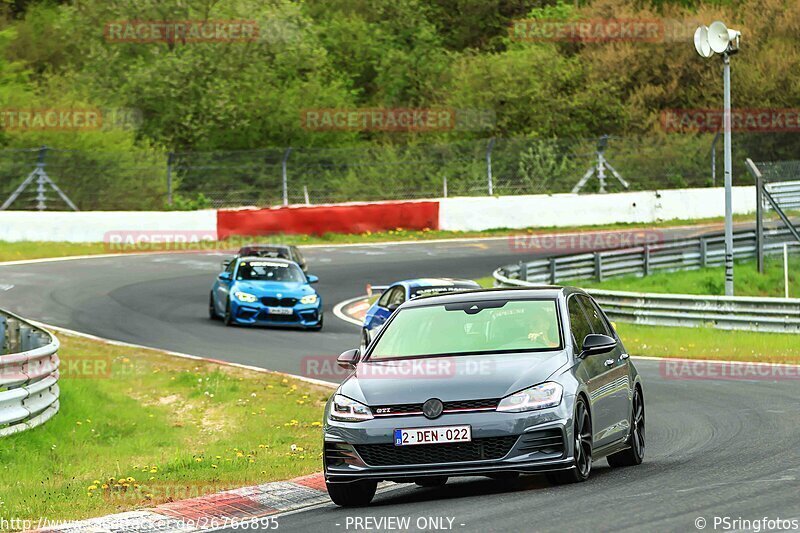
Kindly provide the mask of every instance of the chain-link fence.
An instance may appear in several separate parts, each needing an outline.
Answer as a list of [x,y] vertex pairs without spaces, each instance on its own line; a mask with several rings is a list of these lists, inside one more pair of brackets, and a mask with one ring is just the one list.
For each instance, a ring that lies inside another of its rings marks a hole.
[[[239,151],[161,153],[157,152],[106,153],[55,149],[0,150],[0,204],[8,198],[39,167],[81,210],[156,209],[184,209],[252,205],[258,206],[311,203],[428,198],[448,196],[509,195],[570,192],[590,170],[594,170],[580,192],[597,192],[601,185],[598,169],[599,153],[608,165],[604,181],[606,191],[637,190],[722,186],[722,165],[712,174],[713,134],[675,134],[639,138],[610,136],[601,148],[597,139],[495,138],[435,144],[394,145],[372,144],[335,148],[284,147]],[[800,151],[800,139],[790,134],[740,133],[734,135],[734,184],[753,184],[752,179],[739,163],[749,156],[757,160],[790,159]],[[50,188],[33,180],[8,209],[34,209],[44,204],[46,209],[66,209],[70,207]],[[617,181],[612,169],[623,179]],[[721,142],[715,149],[721,153]]]

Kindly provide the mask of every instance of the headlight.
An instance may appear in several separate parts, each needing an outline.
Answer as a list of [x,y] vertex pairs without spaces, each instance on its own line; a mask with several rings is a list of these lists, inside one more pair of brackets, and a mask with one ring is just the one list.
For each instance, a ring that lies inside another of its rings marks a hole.
[[522,412],[543,409],[558,406],[561,401],[563,393],[563,388],[560,384],[553,382],[547,382],[523,390],[506,397],[501,400],[497,407],[497,411],[510,412]]
[[316,294],[311,294],[309,295],[303,296],[300,300],[301,305],[302,304],[312,304],[316,303],[318,299],[318,295]]
[[255,295],[239,291],[234,292],[234,296],[240,301],[248,303],[252,303],[256,302],[258,298]]
[[356,401],[337,393],[334,397],[330,414],[330,419],[338,421],[344,421],[355,422],[374,419],[372,413],[369,407]]

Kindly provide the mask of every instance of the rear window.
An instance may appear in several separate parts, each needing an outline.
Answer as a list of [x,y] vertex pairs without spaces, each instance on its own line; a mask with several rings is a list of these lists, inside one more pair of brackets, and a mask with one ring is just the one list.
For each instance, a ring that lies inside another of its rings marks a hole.
[[369,360],[391,359],[426,356],[464,355],[556,350],[562,349],[560,324],[555,300],[541,299],[537,300],[490,300],[433,305],[400,309],[386,327],[369,354]]

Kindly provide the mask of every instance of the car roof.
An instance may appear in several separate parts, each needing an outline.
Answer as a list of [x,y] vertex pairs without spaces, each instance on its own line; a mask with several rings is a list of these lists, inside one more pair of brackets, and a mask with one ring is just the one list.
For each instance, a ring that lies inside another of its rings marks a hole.
[[471,288],[475,288],[477,285],[476,281],[464,279],[445,278],[417,278],[400,281],[392,285],[402,285],[410,289],[425,287],[432,287],[447,286]]
[[290,246],[281,244],[250,244],[248,245],[244,245],[240,247],[240,250],[244,249],[263,250],[289,250]]
[[558,286],[543,285],[532,287],[492,288],[463,291],[425,297],[411,300],[403,304],[402,307],[414,307],[449,303],[499,299],[512,300],[520,300],[532,298],[553,299],[565,298],[573,293],[585,294],[584,290],[569,286]]

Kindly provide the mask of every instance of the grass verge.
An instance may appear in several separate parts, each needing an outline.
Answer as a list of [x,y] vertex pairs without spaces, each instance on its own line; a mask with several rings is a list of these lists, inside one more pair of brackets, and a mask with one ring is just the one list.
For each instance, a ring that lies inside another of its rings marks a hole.
[[[648,228],[665,228],[686,225],[696,225],[722,223],[722,217],[692,220],[673,220],[644,224],[615,224],[588,226],[558,227],[545,227],[518,229],[501,228],[483,231],[406,230],[400,228],[383,232],[351,234],[328,233],[321,235],[272,235],[260,237],[233,237],[225,241],[214,241],[191,245],[167,245],[145,244],[128,246],[99,243],[35,242],[10,242],[0,241],[0,262],[5,261],[114,253],[157,251],[197,251],[234,250],[245,244],[266,242],[297,245],[332,244],[354,244],[399,241],[420,241],[442,239],[496,237],[511,235],[541,233]],[[734,218],[739,222],[750,222],[753,216],[741,215]]]
[[78,519],[139,508],[243,486],[290,478],[321,470],[321,413],[330,390],[272,374],[168,356],[155,351],[114,346],[87,339],[59,334],[62,344],[61,411],[44,426],[3,439],[0,448],[0,516],[37,520],[43,516],[53,520]]

